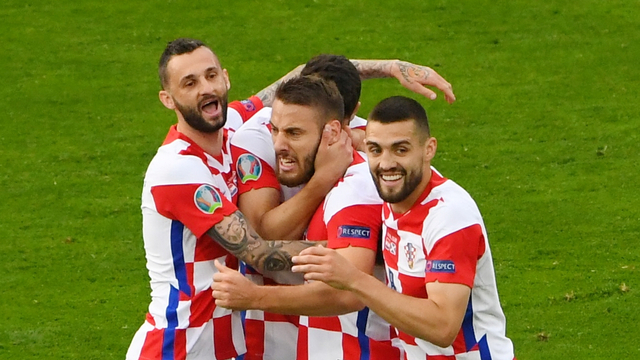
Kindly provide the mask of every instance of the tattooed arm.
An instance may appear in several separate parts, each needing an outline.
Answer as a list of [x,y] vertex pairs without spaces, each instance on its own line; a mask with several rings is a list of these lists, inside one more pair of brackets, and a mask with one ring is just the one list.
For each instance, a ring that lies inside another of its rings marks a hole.
[[282,77],[273,83],[257,93],[256,96],[260,98],[262,102],[265,107],[271,107],[275,98],[275,93],[277,88],[281,83],[294,77],[298,76],[304,67],[304,64],[298,66]]
[[425,66],[413,64],[405,61],[397,60],[351,60],[358,70],[363,80],[375,78],[381,78],[394,77],[406,88],[412,91],[434,100],[437,96],[435,92],[425,87],[426,86],[434,87],[440,90],[445,94],[445,98],[447,102],[451,103],[455,101],[455,96],[453,93],[451,84],[431,68]]
[[224,217],[222,221],[215,225],[207,232],[215,241],[232,254],[266,276],[281,284],[299,284],[303,282],[302,276],[289,272],[293,265],[291,258],[306,248],[324,243],[325,242],[293,241],[283,241],[279,240],[271,241],[263,240],[248,223],[240,211],[236,211],[230,215]]
[[[433,100],[437,97],[436,93],[425,86],[429,86],[434,87],[442,91],[445,95],[445,99],[450,103],[455,102],[455,96],[453,93],[451,84],[431,68],[399,60],[351,60],[360,74],[362,80],[377,78],[384,78],[395,77],[406,88],[416,93],[420,94]],[[300,65],[278,80],[256,94],[261,100],[264,106],[272,106],[275,96],[275,92],[280,83],[300,74],[305,65]]]

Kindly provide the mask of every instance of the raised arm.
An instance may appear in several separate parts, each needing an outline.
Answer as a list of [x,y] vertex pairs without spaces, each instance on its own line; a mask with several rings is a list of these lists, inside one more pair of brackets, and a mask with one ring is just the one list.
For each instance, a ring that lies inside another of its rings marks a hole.
[[286,241],[276,240],[268,241],[261,238],[248,223],[242,213],[238,210],[226,217],[207,231],[208,235],[229,252],[261,273],[277,282],[286,284],[297,283],[302,283],[302,277],[298,274],[294,274],[289,271],[293,265],[291,258],[304,249],[319,244],[318,242],[298,241]]
[[[432,100],[437,99],[437,94],[425,86],[435,87],[444,93],[447,102],[452,103],[456,100],[450,83],[448,82],[434,70],[428,67],[400,60],[351,60],[360,74],[362,80],[378,78],[396,78],[402,86],[414,92],[422,95]],[[298,66],[278,80],[257,93],[256,96],[260,98],[265,106],[272,106],[275,95],[275,92],[280,83],[300,74],[305,64]]]
[[425,66],[414,64],[400,60],[351,60],[358,70],[363,80],[378,78],[386,78],[393,77],[397,79],[402,86],[414,92],[422,95],[432,100],[437,99],[437,94],[425,86],[435,87],[444,93],[447,102],[452,103],[456,100],[453,93],[451,84],[431,68]]
[[282,77],[257,93],[256,96],[261,99],[262,102],[265,107],[271,107],[275,98],[275,93],[278,86],[283,82],[294,77],[299,75],[304,67],[304,64],[298,66]]

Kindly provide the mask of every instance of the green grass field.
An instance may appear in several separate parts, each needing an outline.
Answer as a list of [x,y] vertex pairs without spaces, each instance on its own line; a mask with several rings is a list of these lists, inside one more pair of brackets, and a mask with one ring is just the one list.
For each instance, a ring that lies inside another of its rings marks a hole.
[[640,109],[637,92],[640,87],[640,3],[636,1],[423,1],[307,0],[297,1],[93,1],[58,2],[5,0],[0,10],[1,77],[0,178],[0,359],[122,359],[132,336],[143,321],[150,295],[141,236],[140,196],[144,170],[176,117],[158,102],[157,61],[167,41],[183,36],[200,38],[212,46],[231,75],[232,99],[246,98],[317,53],[338,53],[353,58],[399,58],[433,67],[453,84],[458,101],[448,106],[441,97],[434,103],[407,92],[393,80],[372,80],[364,84],[361,117],[384,97],[397,94],[412,96],[426,106],[440,147],[434,166],[470,191],[482,210],[491,241],[502,303],[518,359],[640,359],[640,288],[638,239],[640,235]]

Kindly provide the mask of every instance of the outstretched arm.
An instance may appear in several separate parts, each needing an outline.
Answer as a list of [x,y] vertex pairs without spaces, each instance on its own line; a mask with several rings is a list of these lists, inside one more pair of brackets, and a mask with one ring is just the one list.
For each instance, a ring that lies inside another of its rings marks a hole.
[[436,93],[425,86],[435,87],[444,93],[446,101],[452,104],[455,100],[455,96],[453,93],[451,84],[431,68],[399,60],[351,60],[358,70],[363,80],[375,78],[384,78],[395,77],[400,83],[404,87],[414,92],[422,95],[432,100],[437,98]]
[[291,258],[304,249],[319,244],[319,242],[274,240],[270,241],[263,240],[248,223],[242,213],[238,210],[226,217],[207,231],[208,235],[229,252],[264,275],[280,283],[302,283],[302,277],[298,274],[294,274],[290,272],[292,265]]
[[275,93],[277,88],[281,83],[286,81],[294,77],[298,76],[304,67],[304,64],[298,66],[282,77],[257,93],[256,96],[261,99],[262,102],[265,107],[271,107],[275,98]]
[[[437,99],[437,94],[425,86],[435,87],[444,93],[447,102],[452,103],[457,99],[453,93],[451,84],[431,68],[399,60],[351,60],[360,74],[362,80],[378,78],[396,78],[402,86],[414,92],[422,95],[432,100]],[[256,94],[261,100],[264,106],[272,106],[275,96],[275,92],[280,83],[300,74],[305,64],[298,66],[281,78]]]

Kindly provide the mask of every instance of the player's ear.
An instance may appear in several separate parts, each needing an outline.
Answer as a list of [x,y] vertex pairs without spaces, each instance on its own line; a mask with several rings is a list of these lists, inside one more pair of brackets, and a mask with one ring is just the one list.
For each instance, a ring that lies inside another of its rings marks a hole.
[[159,93],[159,98],[165,107],[172,110],[175,109],[175,104],[172,97],[171,96],[166,90],[161,90]]
[[435,156],[437,149],[437,139],[434,137],[430,137],[426,140],[425,145],[425,160],[430,162],[433,157]]
[[325,131],[329,131],[330,133],[330,139],[329,143],[331,144],[335,142],[339,139],[341,130],[342,130],[342,124],[340,120],[335,119],[330,121],[325,125]]
[[230,82],[228,73],[227,69],[223,69],[223,73],[226,87],[227,91],[230,90]]

